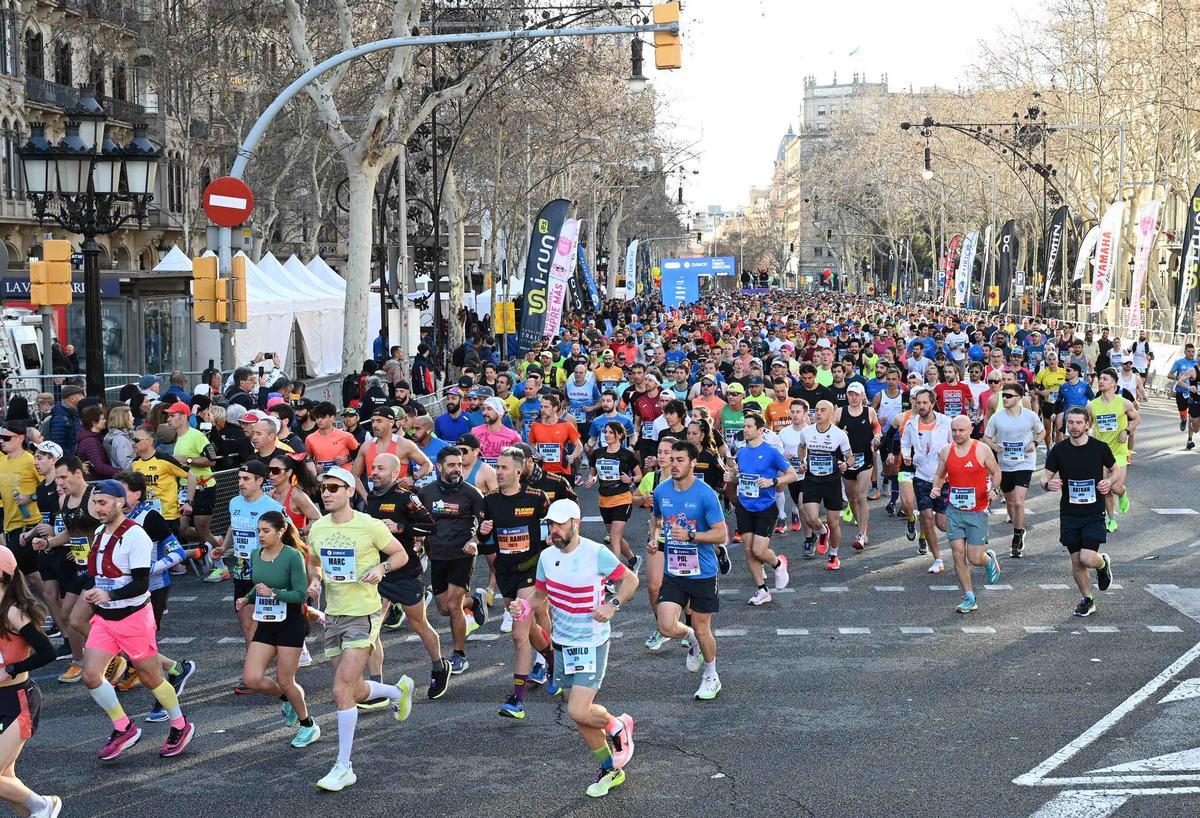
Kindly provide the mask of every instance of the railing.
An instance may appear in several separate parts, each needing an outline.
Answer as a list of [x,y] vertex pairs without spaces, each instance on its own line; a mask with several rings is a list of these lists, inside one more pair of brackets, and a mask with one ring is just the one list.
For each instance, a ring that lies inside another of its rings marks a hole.
[[[26,97],[31,101],[67,110],[81,107],[80,95],[76,88],[34,76],[25,76]],[[146,115],[144,107],[128,101],[97,94],[97,100],[103,104],[112,118],[119,121],[133,124],[142,122]]]

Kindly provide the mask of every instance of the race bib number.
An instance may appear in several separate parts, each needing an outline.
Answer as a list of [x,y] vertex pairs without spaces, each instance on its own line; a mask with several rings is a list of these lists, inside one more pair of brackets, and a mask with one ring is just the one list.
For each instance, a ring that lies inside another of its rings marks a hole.
[[572,409],[571,412],[573,418],[578,424],[582,424],[586,422],[586,412],[582,409]]
[[545,463],[557,463],[561,462],[562,452],[561,444],[557,443],[540,443],[538,446],[538,452]]
[[180,506],[187,504],[187,490],[186,485],[180,485],[177,491],[177,499]]
[[327,581],[337,583],[351,583],[357,581],[356,562],[355,552],[353,548],[335,548],[321,547],[319,551],[323,570]]
[[694,576],[700,574],[700,566],[698,549],[669,545],[667,552],[667,572],[674,576],[681,577]]
[[510,554],[524,553],[530,551],[530,539],[528,525],[510,528],[501,528],[496,530],[496,536],[499,553]]
[[95,589],[111,594],[116,588],[116,584],[113,578],[103,576],[95,577],[94,585]]
[[810,454],[808,469],[809,473],[814,476],[828,476],[833,473],[834,465],[834,457],[830,454]]
[[1117,432],[1119,427],[1118,419],[1116,413],[1108,413],[1106,414],[1098,414],[1096,417],[1096,429],[1100,432]]
[[540,535],[543,543],[550,543],[550,538],[549,525],[547,521],[543,520],[540,524]]
[[1026,459],[1025,444],[1021,442],[1006,442],[1002,442],[1002,460],[1006,463],[1018,463]]
[[951,487],[949,493],[949,501],[952,506],[961,510],[972,510],[976,505],[976,492],[974,487]]
[[232,532],[234,554],[237,559],[248,561],[250,560],[256,537],[253,531],[233,529]]
[[317,460],[315,464],[319,472],[323,474],[327,472],[336,465],[336,461],[323,461]]
[[86,566],[90,549],[90,540],[86,537],[73,537],[69,539],[68,543],[73,559],[78,566]]
[[414,487],[418,488],[433,484],[437,478],[437,474],[436,469],[432,470],[426,475],[414,481]]
[[1053,403],[1057,403],[1059,399],[1059,389],[1053,389],[1048,392],[1048,402]]
[[737,430],[733,429],[726,429],[724,432],[725,441],[727,446],[732,451],[736,441]]
[[643,422],[641,425],[640,437],[644,439],[653,439],[653,429],[654,425],[652,421],[648,422]]
[[620,465],[619,461],[608,459],[598,459],[596,465],[599,479],[603,481],[618,481],[620,478]]
[[66,527],[61,514],[56,514],[54,518],[54,532],[56,536],[66,531]]
[[286,604],[278,601],[276,597],[271,597],[256,595],[252,620],[259,622],[280,622],[287,618]]
[[590,646],[564,646],[562,652],[565,666],[563,673],[568,674],[596,674],[596,649]]
[[853,469],[860,470],[865,467],[865,453],[854,453],[854,458],[851,466]]
[[1071,504],[1094,504],[1096,501],[1096,486],[1095,481],[1091,479],[1085,480],[1067,480],[1068,494],[1068,502]]
[[738,475],[738,483],[737,492],[739,496],[749,499],[756,499],[760,497],[760,487],[757,482],[759,476],[755,474],[742,473]]
[[799,470],[803,464],[803,460],[798,457],[789,457],[789,462],[793,469],[799,471]]
[[483,457],[482,459],[484,463],[494,468],[498,465],[498,457]]
[[815,406],[809,408],[810,422],[815,423],[817,418],[817,410]]

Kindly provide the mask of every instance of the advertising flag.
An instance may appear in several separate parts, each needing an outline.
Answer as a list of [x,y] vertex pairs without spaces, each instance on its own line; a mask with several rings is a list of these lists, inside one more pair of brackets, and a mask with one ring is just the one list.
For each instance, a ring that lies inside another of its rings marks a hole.
[[546,336],[547,298],[551,267],[559,237],[571,203],[565,199],[556,199],[545,205],[539,212],[532,228],[525,270],[525,282],[523,294],[523,306],[518,337],[518,352],[523,355]]
[[578,249],[578,263],[579,271],[582,276],[586,286],[590,301],[590,307],[598,314],[602,308],[601,299],[596,281],[593,274],[586,261],[585,255],[581,245]]
[[1096,225],[1086,234],[1079,247],[1072,278],[1073,282],[1081,281],[1085,276],[1088,264],[1094,252],[1100,232],[1100,226]]
[[1002,226],[999,241],[997,276],[994,288],[996,295],[996,306],[1006,306],[1011,296],[1013,280],[1019,253],[1019,237],[1014,219],[1010,219]]
[[1089,311],[1095,313],[1102,311],[1107,305],[1111,295],[1112,281],[1120,255],[1121,229],[1124,215],[1124,201],[1120,201],[1112,203],[1102,217],[1097,238],[1092,290]]
[[1194,192],[1189,205],[1182,246],[1178,296],[1176,300],[1178,307],[1177,332],[1190,333],[1194,331],[1194,315],[1198,290],[1200,290],[1200,185]]
[[576,251],[580,222],[575,219],[566,219],[559,234],[550,268],[547,292],[546,316],[543,334],[551,337],[558,334],[564,309],[564,303],[574,272],[576,257]]
[[1046,239],[1046,264],[1044,273],[1045,287],[1043,300],[1048,300],[1051,286],[1054,282],[1060,271],[1065,255],[1064,249],[1066,236],[1066,227],[1069,210],[1068,206],[1063,205],[1056,210],[1051,220]]
[[961,254],[954,278],[954,303],[957,308],[966,305],[971,287],[971,277],[979,235],[976,230],[967,234],[962,245]]
[[1156,240],[1158,231],[1158,217],[1162,206],[1162,202],[1152,201],[1143,206],[1137,217],[1135,254],[1128,326],[1136,330],[1142,327],[1141,294],[1146,278],[1150,254]]

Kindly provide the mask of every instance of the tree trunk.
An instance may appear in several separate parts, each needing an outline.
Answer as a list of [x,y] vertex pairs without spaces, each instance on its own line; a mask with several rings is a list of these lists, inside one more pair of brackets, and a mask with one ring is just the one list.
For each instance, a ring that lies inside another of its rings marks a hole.
[[[625,215],[624,200],[620,199],[608,226],[609,257],[608,262],[607,291],[606,298],[611,299],[615,298],[615,292],[619,266],[624,263],[624,256],[620,236],[621,226]],[[630,288],[636,287],[636,282],[626,280],[626,290],[628,294]]]
[[370,294],[373,196],[380,171],[378,167],[352,160],[345,163],[348,169],[349,205],[348,258],[346,268],[345,332],[342,363],[343,372],[358,372],[364,361],[371,357],[368,323],[368,298]]
[[446,168],[443,204],[445,209],[448,234],[447,265],[448,287],[448,351],[452,351],[465,341],[464,284],[465,266],[464,261],[465,251],[464,208],[460,197],[455,173],[452,167]]

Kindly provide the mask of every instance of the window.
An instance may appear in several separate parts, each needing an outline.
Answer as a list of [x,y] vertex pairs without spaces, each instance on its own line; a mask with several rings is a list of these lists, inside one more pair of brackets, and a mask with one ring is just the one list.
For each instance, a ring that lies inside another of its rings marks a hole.
[[89,57],[88,79],[87,84],[95,89],[97,96],[103,97],[105,93],[104,59],[100,54],[93,52]]
[[113,63],[112,70],[112,95],[115,99],[122,100],[128,100],[128,83],[126,66],[124,62],[118,61]]
[[59,84],[69,86],[73,85],[72,56],[71,43],[63,41],[57,44],[54,51],[54,81]]
[[21,198],[23,193],[23,181],[17,149],[20,143],[20,134],[18,124],[15,120],[10,124],[8,119],[0,120],[0,160],[3,164],[3,172],[2,177],[3,191],[5,198]]
[[819,246],[815,246],[813,249],[814,258],[820,258],[822,255],[823,248]]
[[44,47],[42,34],[32,29],[28,29],[25,33],[25,71],[27,76],[35,77],[41,79],[45,79],[44,53]]
[[16,12],[10,8],[1,8],[0,13],[0,54],[0,71],[13,75],[18,74],[18,43],[16,19]]

